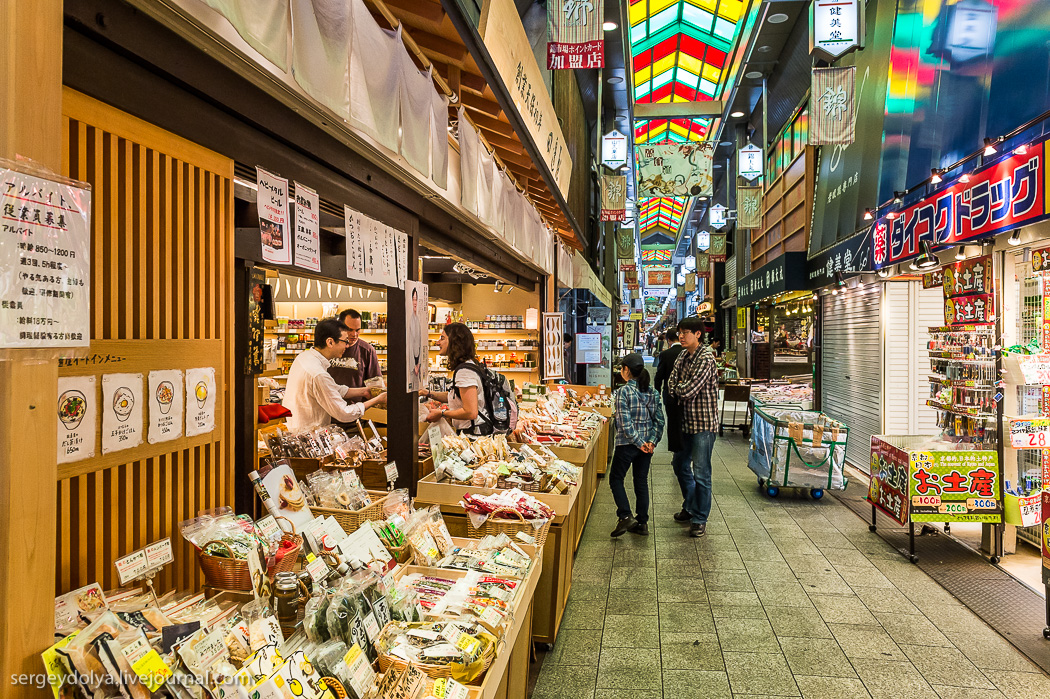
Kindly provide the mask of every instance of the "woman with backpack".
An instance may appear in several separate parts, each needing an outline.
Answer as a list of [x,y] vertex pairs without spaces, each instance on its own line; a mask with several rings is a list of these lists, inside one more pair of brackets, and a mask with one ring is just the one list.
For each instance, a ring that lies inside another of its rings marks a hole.
[[[617,508],[618,523],[610,536],[617,537],[628,531],[643,536],[648,535],[649,486],[648,479],[652,455],[662,436],[665,420],[659,391],[650,387],[650,379],[642,355],[632,352],[621,360],[620,375],[627,383],[614,392],[615,449],[609,477],[609,482]],[[632,517],[630,504],[623,484],[628,470],[633,468],[633,482],[636,501],[636,516]]]
[[457,432],[475,432],[474,427],[483,425],[485,421],[479,414],[488,411],[481,376],[484,368],[477,359],[474,336],[469,328],[463,323],[452,323],[445,326],[438,342],[441,355],[447,357],[447,365],[452,374],[452,389],[446,392],[439,392],[421,389],[420,394],[448,406],[429,411],[427,422],[435,422],[443,417],[448,418]]

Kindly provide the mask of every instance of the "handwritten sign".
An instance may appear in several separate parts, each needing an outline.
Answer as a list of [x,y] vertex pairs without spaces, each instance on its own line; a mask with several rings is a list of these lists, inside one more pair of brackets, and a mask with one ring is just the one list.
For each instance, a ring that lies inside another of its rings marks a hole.
[[289,193],[288,180],[277,176],[257,167],[257,203],[263,259],[267,262],[283,264],[292,264],[292,245],[289,214]]
[[215,369],[211,367],[188,369],[186,373],[186,436],[194,436],[211,432],[215,427],[216,392],[215,377]]
[[102,401],[101,405],[103,413],[102,446],[103,454],[110,453],[139,446],[142,442],[143,420],[143,377],[141,373],[103,374],[102,381]]
[[183,390],[183,373],[178,370],[164,370],[160,371],[151,371],[148,376],[147,398],[149,402],[147,437],[148,442],[152,444],[172,440],[182,436],[184,399]]
[[94,376],[83,377],[59,377],[58,382],[58,400],[57,404],[58,424],[58,438],[57,463],[66,463],[95,457],[95,436],[98,412],[97,382]]
[[316,191],[295,181],[295,246],[294,253],[295,265],[316,272],[320,272],[319,199]]
[[1033,419],[1019,419],[1011,420],[1009,424],[1011,448],[1019,449],[1038,449],[1050,447],[1050,418],[1035,418]]

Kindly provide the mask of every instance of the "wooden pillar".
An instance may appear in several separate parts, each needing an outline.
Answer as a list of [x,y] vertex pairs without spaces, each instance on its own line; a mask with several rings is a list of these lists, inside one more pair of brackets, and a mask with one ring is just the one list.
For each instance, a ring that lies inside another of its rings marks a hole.
[[[0,684],[3,697],[19,698],[41,695],[31,684],[12,684],[12,676],[44,672],[39,653],[52,644],[56,554],[56,430],[57,362],[52,353],[30,350],[0,350],[0,606],[6,617],[0,628]],[[63,20],[61,0],[0,0],[0,157],[25,156],[60,174],[62,167],[62,54]]]

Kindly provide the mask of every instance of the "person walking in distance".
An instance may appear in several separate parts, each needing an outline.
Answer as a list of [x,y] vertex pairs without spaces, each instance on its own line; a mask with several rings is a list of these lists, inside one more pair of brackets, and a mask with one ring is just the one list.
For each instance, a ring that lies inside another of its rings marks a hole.
[[677,400],[681,411],[682,449],[674,454],[673,465],[676,473],[684,472],[687,468],[691,471],[694,483],[692,497],[687,499],[685,510],[690,514],[690,537],[704,536],[711,507],[712,470],[711,461],[718,423],[717,414],[717,372],[712,353],[701,350],[700,340],[704,325],[700,318],[690,317],[682,320],[678,326],[678,338],[683,348],[676,360],[668,381],[668,393]]
[[[618,522],[610,536],[617,537],[628,531],[643,536],[648,535],[649,486],[648,479],[653,451],[663,435],[664,419],[659,393],[650,387],[650,381],[642,354],[632,353],[621,360],[620,374],[626,383],[614,392],[615,448],[609,481],[617,509]],[[636,501],[636,516],[632,517],[630,503],[623,485],[628,469],[633,471],[633,482]]]
[[[678,331],[677,327],[667,330],[666,339],[671,345],[660,354],[659,363],[654,380],[655,388],[661,392],[666,416],[667,444],[670,451],[676,454],[683,449],[681,422],[681,412],[676,398],[669,394],[669,378],[679,354],[684,350],[678,340]],[[692,519],[687,509],[687,505],[691,498],[694,485],[692,471],[687,462],[674,461],[673,466],[683,497],[682,511],[674,515],[675,521],[682,523]]]

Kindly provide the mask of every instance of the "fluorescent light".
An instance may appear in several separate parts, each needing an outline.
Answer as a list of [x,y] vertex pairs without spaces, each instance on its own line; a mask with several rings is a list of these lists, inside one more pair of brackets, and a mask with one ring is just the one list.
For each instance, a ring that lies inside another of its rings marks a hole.
[[604,31],[615,31],[618,27],[617,23],[611,21],[607,21],[603,23],[602,27]]

